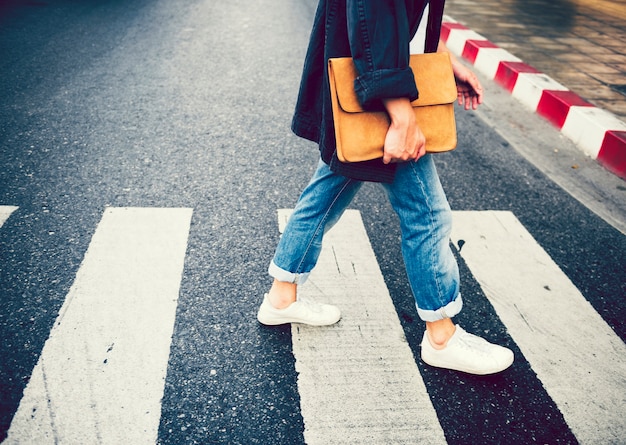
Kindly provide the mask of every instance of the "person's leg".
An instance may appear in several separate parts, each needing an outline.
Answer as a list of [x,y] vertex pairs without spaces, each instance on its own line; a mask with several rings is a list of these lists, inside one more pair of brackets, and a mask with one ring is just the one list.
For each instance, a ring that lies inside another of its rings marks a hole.
[[431,155],[426,155],[417,162],[402,163],[398,167],[395,180],[392,184],[384,185],[393,208],[399,216],[402,235],[402,252],[409,281],[416,303],[419,316],[431,326],[436,332],[449,330],[448,320],[460,312],[462,307],[462,301],[459,291],[459,272],[457,263],[449,244],[452,223],[451,210],[440,182]]
[[481,338],[468,333],[453,323],[452,318],[462,310],[462,301],[459,291],[459,272],[457,263],[449,244],[452,220],[451,211],[438,177],[432,156],[426,155],[416,162],[399,164],[394,183],[385,186],[391,203],[400,220],[402,235],[402,251],[409,281],[416,303],[419,316],[427,323],[422,344],[422,359],[430,365],[477,374],[487,374],[501,371],[510,366],[513,360],[513,354],[509,349],[492,344]]
[[[323,236],[339,219],[361,186],[360,182],[333,173],[326,164],[321,161],[310,182],[301,195],[280,239],[273,259],[269,267],[269,274],[275,279],[262,306],[262,312],[272,311],[273,317],[265,317],[260,313],[260,322],[267,324],[278,324],[277,321],[288,320],[292,315],[277,315],[276,310],[286,310],[295,311],[297,306],[293,305],[297,297],[297,286],[304,283],[317,262],[321,250]],[[306,314],[300,316],[300,322],[305,322]],[[321,309],[308,303],[311,310]],[[330,311],[327,305],[321,305],[323,310]],[[333,316],[329,315],[327,320],[331,320]]]

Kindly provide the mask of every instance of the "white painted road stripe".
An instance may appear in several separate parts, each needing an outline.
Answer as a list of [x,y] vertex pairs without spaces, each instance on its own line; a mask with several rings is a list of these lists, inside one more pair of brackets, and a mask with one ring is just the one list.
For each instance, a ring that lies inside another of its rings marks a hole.
[[626,403],[626,346],[516,218],[511,212],[486,211],[482,212],[454,212],[452,241],[460,248],[460,253],[513,338],[559,408],[572,431],[582,444],[598,444],[621,443],[626,437],[625,407]]
[[[311,327],[292,324],[293,351],[296,361],[302,415],[305,426],[304,436],[306,444],[385,444],[446,443],[444,435],[396,313],[358,211],[348,210],[332,230],[326,234],[321,255],[317,267],[300,290],[301,295],[337,305],[342,311],[342,321],[331,327]],[[279,226],[283,227],[290,211],[282,209],[279,213]]]
[[0,206],[0,227],[3,227],[2,226],[13,212],[18,209],[18,207],[12,206]]
[[4,444],[154,444],[157,438],[166,371],[192,210],[187,209],[139,208],[108,208],[105,212],[31,377]]

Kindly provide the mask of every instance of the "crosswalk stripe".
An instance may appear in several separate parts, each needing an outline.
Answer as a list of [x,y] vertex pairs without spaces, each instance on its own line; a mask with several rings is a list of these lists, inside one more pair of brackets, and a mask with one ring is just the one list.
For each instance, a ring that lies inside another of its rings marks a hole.
[[184,208],[108,208],[100,221],[83,261],[25,390],[22,400],[13,420],[5,444],[154,444],[157,438],[166,370],[192,210]]
[[3,227],[2,226],[14,211],[18,209],[18,207],[12,206],[0,206],[0,227]]
[[571,430],[581,443],[619,443],[626,438],[626,423],[624,419],[626,400],[626,346],[511,212],[501,211],[468,212],[454,212],[452,240],[460,250],[461,255],[515,341],[563,415]]
[[[342,309],[342,320],[336,325],[324,328],[292,324],[292,338],[301,404],[301,410],[305,426],[304,436],[307,445],[319,444],[446,443],[443,432],[408,344],[358,211],[348,210],[324,238],[323,249],[316,268],[300,290],[301,295],[313,298],[319,302],[332,302]],[[281,230],[291,210],[279,210],[279,224]]]

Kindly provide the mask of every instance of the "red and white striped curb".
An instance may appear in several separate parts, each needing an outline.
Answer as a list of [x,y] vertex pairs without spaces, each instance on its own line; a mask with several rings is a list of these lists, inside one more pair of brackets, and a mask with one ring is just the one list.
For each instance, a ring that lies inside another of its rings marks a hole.
[[583,152],[620,177],[626,180],[626,124],[611,113],[596,107],[554,80],[525,63],[514,55],[492,43],[481,35],[473,31],[445,15],[440,36],[451,52],[465,59],[479,71],[505,88],[519,101],[548,120],[577,145]]

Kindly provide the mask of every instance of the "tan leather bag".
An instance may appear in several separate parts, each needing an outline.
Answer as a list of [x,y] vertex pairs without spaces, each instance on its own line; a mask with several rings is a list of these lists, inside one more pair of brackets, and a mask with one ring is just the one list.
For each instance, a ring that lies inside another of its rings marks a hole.
[[[354,162],[370,160],[383,157],[383,144],[391,121],[385,111],[367,112],[361,107],[354,89],[354,81],[358,75],[352,58],[330,58],[328,65],[337,154],[341,162]],[[430,153],[443,152],[453,150],[457,143],[456,127],[454,113],[454,102],[457,97],[456,85],[448,53],[427,53],[410,56],[410,63],[419,92],[419,98],[412,103],[418,125],[426,137],[426,151]]]

